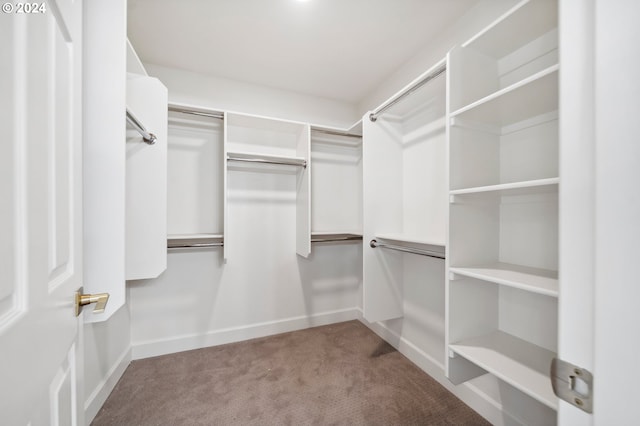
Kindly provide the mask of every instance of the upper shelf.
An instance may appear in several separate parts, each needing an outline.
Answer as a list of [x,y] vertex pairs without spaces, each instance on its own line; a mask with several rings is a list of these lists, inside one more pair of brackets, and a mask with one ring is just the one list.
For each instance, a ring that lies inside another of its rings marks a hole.
[[558,4],[552,1],[523,0],[495,21],[485,29],[466,42],[462,46],[471,48],[494,58],[502,58],[528,42],[556,28],[558,24]]
[[[512,124],[537,116],[554,111],[558,109],[558,65],[556,64],[512,85],[491,94],[452,113],[451,117],[458,117],[471,122],[481,123],[498,127],[502,127]],[[541,93],[550,94],[550,96],[540,96]]]
[[298,122],[244,114],[231,113],[227,113],[226,117],[227,125],[234,127],[239,127],[257,129],[271,132],[296,134],[302,132],[310,126],[305,123]]

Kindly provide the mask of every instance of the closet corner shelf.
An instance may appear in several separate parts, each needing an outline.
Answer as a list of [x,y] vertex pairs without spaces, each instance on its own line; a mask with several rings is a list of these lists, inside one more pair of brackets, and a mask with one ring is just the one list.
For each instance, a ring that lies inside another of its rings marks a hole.
[[553,297],[558,297],[558,285],[557,272],[543,269],[533,268],[499,262],[494,264],[470,267],[450,267],[448,272],[468,277],[478,279],[530,292]]
[[242,161],[251,162],[266,163],[286,165],[306,167],[307,165],[307,161],[304,157],[288,156],[283,156],[251,152],[227,151],[227,160],[232,161]]
[[549,373],[550,365],[556,353],[501,331],[497,331],[487,335],[464,340],[455,344],[449,344],[450,350],[475,364],[502,380],[549,407],[556,410],[558,405],[557,399],[552,390]]
[[171,249],[186,248],[199,248],[218,247],[223,246],[224,242],[223,234],[169,234],[167,237],[167,248]]
[[[553,111],[558,110],[558,75],[559,65],[555,64],[531,76],[482,98],[451,113],[452,118],[459,117],[469,121],[493,125],[501,127]],[[540,93],[556,94],[554,96],[540,96]]]
[[469,47],[495,58],[502,58],[524,44],[558,27],[557,6],[554,2],[529,1],[519,3],[496,20],[485,29],[464,43],[462,47]]
[[314,232],[311,235],[311,243],[335,242],[356,241],[362,241],[362,234],[350,233]]
[[538,193],[553,192],[558,190],[556,188],[560,181],[558,177],[548,178],[493,185],[459,189],[450,191],[450,195],[480,194],[481,193],[497,193],[501,195],[512,195]]

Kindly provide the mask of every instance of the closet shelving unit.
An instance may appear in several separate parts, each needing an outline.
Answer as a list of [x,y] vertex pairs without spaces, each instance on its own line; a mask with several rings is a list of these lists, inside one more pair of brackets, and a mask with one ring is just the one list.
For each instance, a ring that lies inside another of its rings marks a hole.
[[[230,170],[294,174],[300,179],[296,198],[297,253],[308,257],[311,242],[333,243],[361,241],[361,189],[361,125],[357,124],[347,131],[322,127],[314,127],[312,137],[310,124],[300,123],[244,114],[217,111],[197,106],[173,103],[169,107],[170,150],[169,167],[170,180],[169,195],[174,202],[170,203],[168,249],[188,248],[199,249],[225,246],[227,201],[227,177]],[[344,194],[338,203],[334,202],[337,195],[334,185],[320,185],[317,190],[319,216],[326,216],[318,230],[310,231],[310,219],[311,155],[310,142],[331,146],[336,166],[324,174],[321,159],[318,168],[320,180],[339,178]],[[330,192],[328,201],[322,199],[322,192]],[[327,215],[327,209],[336,210]]]
[[[239,172],[284,173],[294,174],[296,178],[296,253],[307,258],[311,250],[310,201],[311,195],[310,128],[308,124],[237,113],[226,112],[224,122],[224,159],[223,164],[224,186],[224,207],[225,217],[228,217],[229,190],[229,173]],[[225,262],[227,259],[227,248],[235,240],[227,238],[225,242]],[[225,221],[224,235],[228,235],[228,221]]]
[[224,246],[223,223],[223,178],[222,174],[223,144],[223,122],[224,114],[218,111],[189,105],[173,103],[169,105],[169,113],[168,196],[170,200],[168,204],[168,224],[167,249],[208,249]]
[[557,399],[553,393],[549,376],[551,361],[557,351],[558,243],[558,78],[557,2],[552,1],[525,1],[521,2],[469,41],[448,54],[449,114],[449,218],[447,267],[446,374],[453,383],[461,383],[488,372],[549,408],[557,410]]
[[311,242],[327,244],[358,243],[362,240],[362,126],[359,122],[347,130],[343,130],[317,126],[311,126],[311,157],[313,162],[312,179],[311,230]]
[[157,79],[140,74],[128,73],[126,84],[126,124],[125,168],[123,172],[125,179],[125,280],[133,280],[155,278],[166,269],[166,249],[164,245],[167,219],[166,213],[167,195],[165,190],[167,175],[167,113],[165,107],[168,95],[166,87]]
[[[404,287],[418,278],[415,255],[430,252],[445,255],[447,207],[446,95],[445,60],[443,59],[362,120],[365,143],[363,147],[364,217],[364,251],[363,316],[370,322],[404,317]],[[442,262],[442,260],[420,255],[420,262]]]

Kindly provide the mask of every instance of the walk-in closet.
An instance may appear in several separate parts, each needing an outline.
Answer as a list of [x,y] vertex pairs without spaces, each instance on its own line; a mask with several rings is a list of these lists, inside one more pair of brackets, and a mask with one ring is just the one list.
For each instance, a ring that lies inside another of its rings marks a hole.
[[0,98],[3,142],[0,228],[3,235],[0,294],[0,425],[378,424],[631,425],[639,378],[632,365],[640,343],[634,332],[640,322],[635,303],[640,295],[631,266],[638,263],[640,150],[634,126],[638,113],[640,55],[637,51],[639,4],[630,0],[293,0],[261,1],[50,0],[37,3],[4,3],[0,17]]

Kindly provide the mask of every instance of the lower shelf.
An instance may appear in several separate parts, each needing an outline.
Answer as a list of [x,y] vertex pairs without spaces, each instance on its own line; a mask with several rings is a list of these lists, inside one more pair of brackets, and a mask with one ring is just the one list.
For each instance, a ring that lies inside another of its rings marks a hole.
[[219,234],[174,234],[168,235],[167,242],[167,248],[170,249],[208,248],[213,247],[222,247],[224,244],[224,240],[223,235]]
[[550,368],[552,360],[555,356],[553,352],[503,332],[498,331],[488,335],[469,339],[448,346],[450,350],[477,365],[483,369],[549,407],[557,410],[558,403],[557,398],[553,392],[550,379]]
[[362,241],[362,234],[346,233],[317,233],[313,232],[311,235],[311,243],[331,242],[354,241]]

